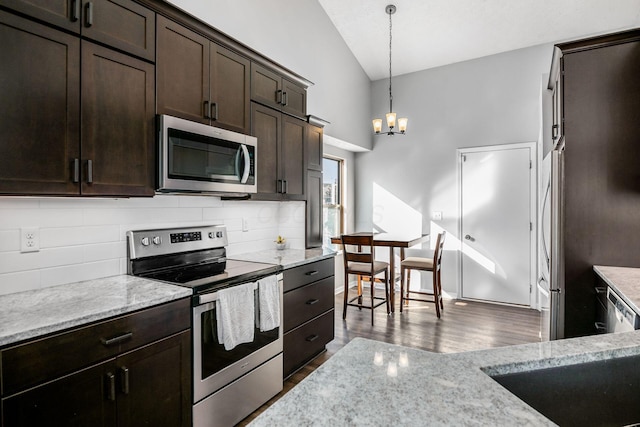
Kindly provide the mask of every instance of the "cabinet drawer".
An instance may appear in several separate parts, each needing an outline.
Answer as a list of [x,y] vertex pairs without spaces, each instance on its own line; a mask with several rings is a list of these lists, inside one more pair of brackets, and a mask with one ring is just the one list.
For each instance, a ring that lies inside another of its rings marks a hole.
[[9,348],[2,351],[2,366],[3,396],[7,396],[30,387],[55,378],[140,346],[190,328],[190,300],[186,298],[180,300],[157,306],[113,319]]
[[330,276],[318,282],[315,282],[284,294],[284,331],[286,332],[334,307],[334,276]]
[[305,285],[325,278],[334,275],[334,257],[322,260],[289,269],[283,272],[284,282],[284,292],[292,290]]
[[334,339],[334,310],[330,310],[324,314],[312,320],[289,332],[284,335],[283,355],[284,377],[288,376],[324,349],[327,343]]

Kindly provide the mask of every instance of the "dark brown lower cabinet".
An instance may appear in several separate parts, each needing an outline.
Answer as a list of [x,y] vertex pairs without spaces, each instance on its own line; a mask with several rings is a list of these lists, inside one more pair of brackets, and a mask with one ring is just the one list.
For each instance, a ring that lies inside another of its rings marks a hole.
[[285,378],[291,375],[306,364],[316,356],[325,350],[326,344],[334,339],[334,257],[313,262],[284,271],[284,298],[283,374]]
[[154,343],[7,398],[3,402],[3,426],[119,426],[189,426],[191,417],[190,392],[190,332],[186,331]]

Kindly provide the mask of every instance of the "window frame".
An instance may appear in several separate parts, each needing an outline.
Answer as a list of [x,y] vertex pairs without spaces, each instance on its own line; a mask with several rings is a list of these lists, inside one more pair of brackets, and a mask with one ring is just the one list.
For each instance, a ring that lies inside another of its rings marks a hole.
[[[325,208],[338,208],[339,224],[338,236],[344,233],[345,220],[344,215],[344,202],[345,184],[344,180],[345,174],[344,175],[345,159],[335,156],[324,154],[323,159],[334,161],[338,163],[338,204],[325,204],[324,189],[324,175],[323,179],[322,208],[323,212],[323,229],[324,227]],[[327,236],[331,245],[330,240],[332,236]]]

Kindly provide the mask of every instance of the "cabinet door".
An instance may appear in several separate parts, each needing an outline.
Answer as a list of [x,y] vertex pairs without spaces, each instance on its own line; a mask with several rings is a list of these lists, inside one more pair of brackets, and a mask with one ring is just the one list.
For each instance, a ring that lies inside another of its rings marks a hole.
[[306,175],[305,152],[304,148],[305,142],[305,133],[306,123],[302,121],[289,116],[283,115],[283,126],[280,155],[281,169],[281,176],[284,181],[284,188],[283,192],[286,198],[294,200],[304,200],[305,196],[305,183]]
[[152,426],[165,427],[191,426],[191,378],[190,331],[186,331],[118,357],[118,427]]
[[81,0],[0,0],[1,5],[48,23],[75,33],[80,33],[80,24]]
[[157,21],[157,93],[157,108],[158,114],[166,114],[203,123],[209,124],[209,66],[210,42],[205,38],[162,16],[158,16]]
[[306,223],[306,248],[322,246],[323,240],[323,223],[322,200],[322,172],[310,170],[307,173],[307,184]]
[[250,132],[250,61],[243,57],[215,43],[211,43],[211,100],[213,104],[212,125],[247,134]]
[[0,10],[0,56],[2,63],[0,67],[0,128],[2,132],[2,142],[0,146],[0,194],[22,194],[65,195],[78,194],[78,184],[73,182],[73,171],[74,159],[79,159],[79,137],[80,43],[78,38]]
[[72,426],[76,427],[93,426],[115,426],[116,420],[116,393],[115,360],[108,361],[77,372],[3,400],[3,421],[5,426],[56,426],[65,427]]
[[253,103],[252,104],[251,134],[258,138],[257,161],[257,196],[271,196],[279,198],[280,185],[278,175],[278,146],[282,132],[282,115],[275,110]]
[[283,90],[282,111],[302,118],[306,117],[306,89],[286,79],[283,79]]
[[82,42],[82,146],[84,171],[81,192],[86,195],[139,196],[154,196],[154,182],[155,160],[154,65],[88,42]]
[[323,159],[323,128],[314,126],[309,124],[306,130],[307,167],[309,169],[318,171],[322,171]]
[[130,0],[92,0],[83,2],[82,13],[82,35],[129,53],[146,59],[150,61],[155,61],[155,13],[148,9]]
[[251,63],[251,99],[262,104],[275,108],[279,110],[282,108],[282,77],[278,74],[272,71],[254,63]]

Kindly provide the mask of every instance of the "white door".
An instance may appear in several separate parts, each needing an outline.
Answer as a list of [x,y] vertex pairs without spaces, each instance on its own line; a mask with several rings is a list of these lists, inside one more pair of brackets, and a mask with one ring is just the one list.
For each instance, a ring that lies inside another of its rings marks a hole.
[[531,174],[531,147],[519,148],[489,147],[486,151],[477,150],[461,152],[461,212],[462,272],[461,293],[463,298],[475,299],[530,306],[531,254]]

